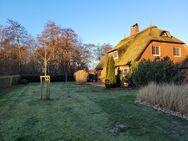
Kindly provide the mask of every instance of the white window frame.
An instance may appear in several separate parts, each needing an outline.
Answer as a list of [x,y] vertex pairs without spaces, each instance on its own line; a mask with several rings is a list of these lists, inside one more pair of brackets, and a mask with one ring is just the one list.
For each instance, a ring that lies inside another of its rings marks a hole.
[[[155,56],[160,56],[161,55],[160,48],[160,46],[156,46],[152,46],[152,55]],[[154,47],[158,47],[159,49],[159,54],[156,54],[156,50],[155,49],[155,54],[153,54],[153,47],[156,48]]]
[[112,56],[113,58],[113,53],[112,52],[108,54],[110,55],[108,56]]
[[[181,48],[179,47],[173,47],[173,56],[176,57],[181,57]],[[174,50],[177,49],[179,50],[179,55],[174,54]]]
[[[114,60],[117,60],[119,58],[117,49],[116,51],[113,52],[113,56]],[[116,55],[115,56],[115,54],[116,54]]]
[[164,30],[161,34],[161,36],[166,37],[168,37],[166,30],[165,32]]
[[121,72],[122,70],[123,76],[126,76],[128,74],[129,68],[126,68],[120,67]]

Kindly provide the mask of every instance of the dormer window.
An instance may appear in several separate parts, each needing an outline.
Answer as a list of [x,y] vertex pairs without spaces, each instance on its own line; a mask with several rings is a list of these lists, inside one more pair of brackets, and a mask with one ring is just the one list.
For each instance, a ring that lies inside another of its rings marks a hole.
[[111,55],[112,55],[114,60],[117,60],[119,58],[118,53],[118,51],[114,51],[108,54]]
[[116,59],[118,59],[118,51],[114,51],[113,54],[114,61]]
[[170,33],[167,31],[162,31],[160,36],[165,37],[171,37]]
[[167,33],[166,32],[162,32],[161,35],[162,36],[163,36],[167,37]]

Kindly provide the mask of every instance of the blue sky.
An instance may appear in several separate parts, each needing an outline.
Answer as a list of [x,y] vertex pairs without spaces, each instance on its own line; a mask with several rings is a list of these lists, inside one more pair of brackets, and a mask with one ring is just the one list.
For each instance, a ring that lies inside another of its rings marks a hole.
[[130,26],[138,22],[141,30],[149,26],[152,20],[152,24],[157,26],[160,28],[170,31],[173,36],[177,37],[187,43],[188,43],[188,0],[0,0],[0,24],[5,24],[8,18],[15,20],[25,26],[28,32],[35,36],[42,31],[44,26],[48,20],[56,21],[55,22],[63,27],[69,27],[75,30],[79,35],[84,43],[93,43],[97,44],[108,43],[115,45],[125,36],[128,36],[130,33]]

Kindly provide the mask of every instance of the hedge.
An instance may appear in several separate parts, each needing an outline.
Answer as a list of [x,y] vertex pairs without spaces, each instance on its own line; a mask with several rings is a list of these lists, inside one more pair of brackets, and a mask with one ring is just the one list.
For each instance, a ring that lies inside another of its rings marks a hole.
[[[40,75],[25,74],[23,75],[21,75],[21,79],[25,79],[29,81],[30,82],[40,82]],[[56,82],[65,81],[65,75],[50,75],[51,81],[52,82]],[[74,77],[72,76],[67,76],[67,81],[74,81]]]
[[137,67],[133,73],[131,78],[133,82],[136,86],[143,86],[149,84],[150,82],[154,82],[158,84],[161,83],[172,83],[181,84],[184,78],[184,71],[180,70],[178,66],[172,62],[169,57],[165,57],[161,60],[156,60],[152,61],[148,60],[145,60],[139,63]]

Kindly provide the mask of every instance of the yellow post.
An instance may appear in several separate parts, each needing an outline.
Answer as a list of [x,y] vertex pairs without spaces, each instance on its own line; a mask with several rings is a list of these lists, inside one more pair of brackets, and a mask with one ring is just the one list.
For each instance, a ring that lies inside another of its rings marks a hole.
[[47,61],[45,59],[44,64],[44,76],[46,76],[47,72]]
[[[48,75],[44,76],[40,76],[41,88],[41,99],[49,99],[50,97],[50,76]],[[43,82],[44,84],[45,91],[43,88]]]

